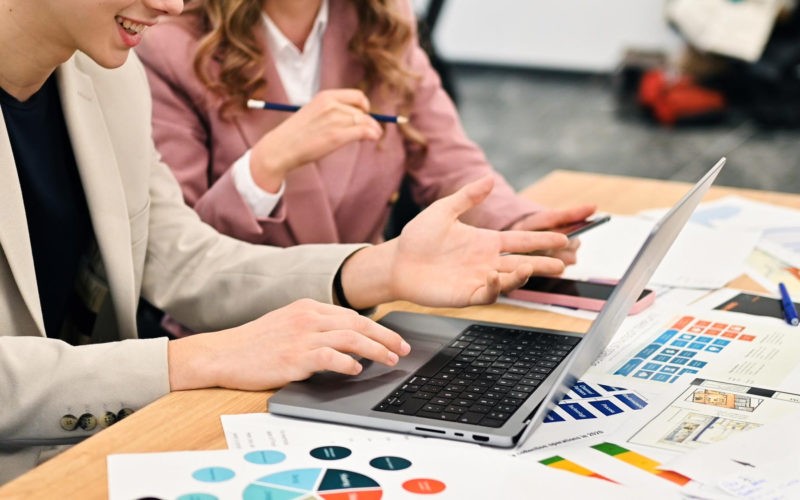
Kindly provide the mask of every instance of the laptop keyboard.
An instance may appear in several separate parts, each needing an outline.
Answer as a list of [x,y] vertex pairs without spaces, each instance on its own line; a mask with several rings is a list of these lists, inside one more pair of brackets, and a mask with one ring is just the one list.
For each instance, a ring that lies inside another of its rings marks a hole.
[[528,331],[482,325],[471,325],[446,347],[442,348],[434,357],[401,384],[387,397],[372,409],[377,411],[422,417],[443,421],[450,421],[500,428],[563,360],[580,341],[579,337]]

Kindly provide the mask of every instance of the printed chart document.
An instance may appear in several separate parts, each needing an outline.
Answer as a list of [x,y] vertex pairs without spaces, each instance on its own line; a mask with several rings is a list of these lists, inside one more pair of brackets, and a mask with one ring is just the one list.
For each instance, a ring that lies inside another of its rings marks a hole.
[[[737,196],[728,196],[714,201],[702,203],[695,211],[690,220],[694,223],[710,228],[723,229],[733,229],[760,232],[762,237],[757,241],[757,246],[747,258],[745,266],[747,274],[770,291],[776,287],[778,282],[785,282],[790,291],[800,294],[800,210],[793,209],[752,200]],[[655,219],[664,213],[663,209],[643,211],[640,215],[647,218]]]
[[680,456],[664,465],[670,469],[681,473],[706,486],[706,492],[715,490],[737,498],[780,499],[800,498],[800,435],[796,430],[800,413],[796,412],[771,423],[732,437],[722,442],[706,446]]
[[642,412],[626,424],[626,428],[634,431],[627,442],[679,453],[683,453],[726,440],[732,437],[779,420],[787,415],[800,415],[800,394],[767,388],[726,383],[696,377],[687,384],[681,384],[673,399],[662,407],[654,407]]
[[418,499],[422,496],[445,499],[486,498],[529,498],[532,491],[545,496],[561,496],[569,498],[641,498],[643,491],[636,491],[608,482],[598,481],[537,464],[500,456],[491,456],[491,467],[481,449],[434,447],[399,441],[388,443],[345,442],[340,435],[327,435],[314,442],[307,440],[254,450],[226,450],[112,455],[107,458],[109,495],[110,500],[146,498],[212,499],[339,500]]
[[769,318],[722,311],[689,308],[667,317],[662,309],[628,318],[611,343],[589,370],[589,374],[601,372],[662,384],[674,383],[681,375],[692,375],[722,382],[759,387],[780,387],[789,390],[800,390],[800,368],[797,362],[797,354],[800,350],[800,336],[797,328]]

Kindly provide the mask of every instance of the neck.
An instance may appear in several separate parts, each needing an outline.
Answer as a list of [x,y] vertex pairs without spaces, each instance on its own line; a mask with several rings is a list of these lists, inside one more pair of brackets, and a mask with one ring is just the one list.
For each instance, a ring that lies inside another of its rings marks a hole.
[[40,2],[27,0],[0,0],[0,74],[0,86],[8,93],[20,101],[24,101],[38,91],[57,66],[71,57],[72,52],[56,46],[43,35],[47,32],[46,14],[39,11]]
[[313,27],[313,23],[319,11],[322,0],[269,0],[264,3],[264,10],[280,30],[295,46],[302,50],[309,35]]

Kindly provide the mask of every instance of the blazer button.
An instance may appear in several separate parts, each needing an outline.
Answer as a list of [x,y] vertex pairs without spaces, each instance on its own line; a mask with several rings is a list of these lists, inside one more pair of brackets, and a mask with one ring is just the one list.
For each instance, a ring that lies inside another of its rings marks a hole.
[[97,425],[97,418],[93,414],[89,413],[85,413],[80,416],[78,420],[78,424],[83,430],[90,431],[94,429]]
[[125,418],[134,412],[135,411],[129,408],[123,408],[117,413],[116,418],[117,416],[117,421],[121,420]]
[[78,418],[71,414],[67,414],[62,416],[60,420],[60,425],[63,430],[68,431],[72,431],[76,429],[78,425]]
[[100,425],[103,427],[109,427],[117,421],[117,417],[116,414],[110,411],[107,411],[100,420]]

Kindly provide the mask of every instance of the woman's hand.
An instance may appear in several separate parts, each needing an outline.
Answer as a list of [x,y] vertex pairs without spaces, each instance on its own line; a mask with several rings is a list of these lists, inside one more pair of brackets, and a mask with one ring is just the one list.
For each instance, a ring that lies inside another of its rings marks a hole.
[[460,222],[459,216],[485,199],[493,187],[492,177],[485,177],[463,187],[454,194],[436,201],[405,226],[399,237],[386,243],[358,251],[345,262],[342,272],[342,282],[347,299],[353,307],[363,308],[397,299],[408,300],[422,305],[456,307],[494,302],[500,293],[519,287],[533,274],[544,275],[559,275],[565,267],[562,261],[553,257],[524,255],[531,252],[552,252],[566,248],[569,243],[565,235],[553,232],[497,231],[473,227]]
[[[542,231],[563,226],[584,220],[596,211],[596,205],[580,205],[563,209],[545,209],[525,217],[512,225],[510,229],[515,230]],[[580,240],[574,237],[565,248],[549,251],[543,254],[559,259],[566,265],[574,264],[577,260],[577,251],[580,246]]]
[[410,347],[398,334],[351,310],[306,299],[302,299],[241,326],[222,331],[189,336],[169,342],[168,357],[170,386],[172,391],[208,387],[223,387],[247,390],[263,390],[280,387],[289,382],[306,379],[317,371],[328,370],[351,375],[360,373],[362,366],[351,354],[391,366],[396,364],[400,356],[410,353]]
[[320,158],[351,142],[363,140],[378,140],[384,132],[378,123],[369,114],[369,101],[362,91],[354,89],[336,89],[321,91],[307,104],[291,115],[280,125],[263,136],[251,150],[250,165],[252,176],[257,185],[269,192],[277,192],[287,173],[293,169]]

